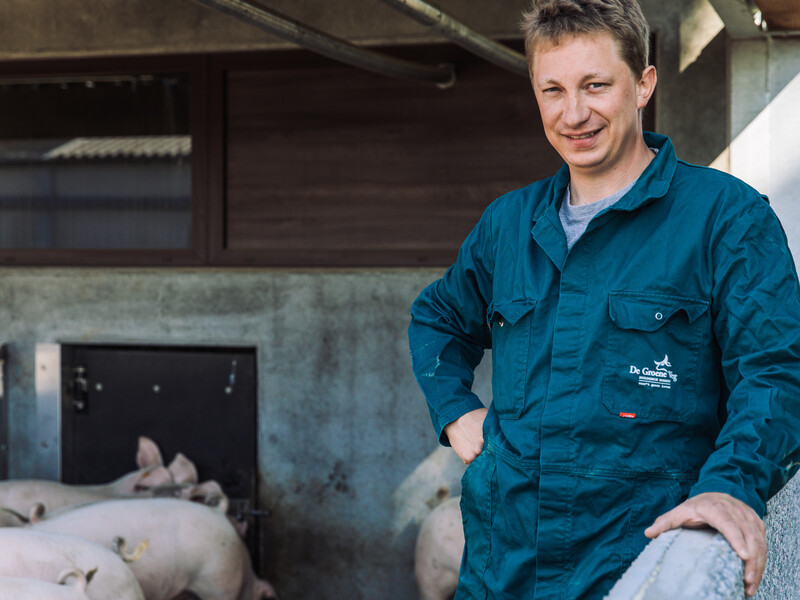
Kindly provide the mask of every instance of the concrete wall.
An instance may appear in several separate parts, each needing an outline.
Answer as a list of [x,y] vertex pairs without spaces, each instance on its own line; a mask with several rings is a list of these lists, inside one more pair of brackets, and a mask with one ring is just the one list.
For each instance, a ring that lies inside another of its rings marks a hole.
[[[45,453],[37,426],[34,362],[36,343],[97,342],[241,345],[257,347],[260,499],[274,514],[265,521],[265,571],[284,598],[381,598],[390,591],[394,599],[415,597],[412,564],[416,526],[441,485],[457,493],[462,468],[449,452],[438,451],[423,399],[411,374],[406,335],[409,305],[424,285],[441,274],[439,270],[342,272],[243,270],[0,269],[0,330],[9,347],[10,477],[46,476],[51,471],[37,459]],[[485,375],[479,393],[490,396]]]
[[706,0],[682,0],[678,2],[665,2],[657,0],[641,0],[642,5],[650,24],[656,35],[658,81],[655,102],[657,130],[671,137],[679,157],[694,164],[711,165],[723,155],[727,144],[726,116],[728,108],[726,90],[726,48],[722,22]]
[[731,172],[770,197],[771,203],[786,229],[790,245],[796,258],[800,256],[800,149],[795,139],[800,127],[800,36],[791,38],[771,37],[761,39],[733,41],[731,45],[731,102],[730,123],[731,137],[730,158]]

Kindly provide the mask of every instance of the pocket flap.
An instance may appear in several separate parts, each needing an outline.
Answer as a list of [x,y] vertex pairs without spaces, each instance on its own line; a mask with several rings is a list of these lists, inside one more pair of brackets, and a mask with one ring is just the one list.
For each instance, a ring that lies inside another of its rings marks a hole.
[[533,310],[537,304],[536,300],[519,299],[505,302],[492,302],[489,307],[487,314],[487,321],[490,325],[501,318],[513,325],[529,312]]
[[684,311],[690,324],[700,317],[708,308],[709,304],[706,300],[666,295],[612,292],[609,297],[609,313],[612,320],[619,327],[625,329],[634,329],[644,331],[655,331],[666,323],[679,312]]

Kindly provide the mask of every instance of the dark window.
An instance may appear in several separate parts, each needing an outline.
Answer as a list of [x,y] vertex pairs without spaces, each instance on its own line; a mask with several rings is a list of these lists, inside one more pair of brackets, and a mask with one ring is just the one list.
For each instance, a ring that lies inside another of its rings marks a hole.
[[5,65],[0,72],[0,127],[0,260],[24,263],[133,263],[190,262],[205,251],[204,242],[197,234],[205,224],[196,223],[198,196],[193,181],[193,98],[197,68],[188,60],[172,71],[167,64],[143,60],[141,64],[118,61]]

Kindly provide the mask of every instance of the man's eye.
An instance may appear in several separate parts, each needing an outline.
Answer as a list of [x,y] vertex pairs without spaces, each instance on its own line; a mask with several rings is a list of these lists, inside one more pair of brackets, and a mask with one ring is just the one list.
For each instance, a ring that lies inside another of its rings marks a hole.
[[591,82],[588,87],[591,89],[601,89],[608,86],[606,85],[609,85],[603,82]]

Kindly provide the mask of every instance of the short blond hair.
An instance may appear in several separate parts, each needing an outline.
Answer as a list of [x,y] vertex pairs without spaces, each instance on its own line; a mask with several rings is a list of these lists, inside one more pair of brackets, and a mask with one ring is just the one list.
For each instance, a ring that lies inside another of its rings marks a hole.
[[608,33],[617,43],[622,57],[631,69],[636,77],[640,76],[649,63],[649,47],[650,29],[637,0],[533,0],[531,9],[523,14],[521,27],[525,37],[525,48],[528,64],[531,65],[536,44],[543,42],[557,44],[566,36],[597,33]]

